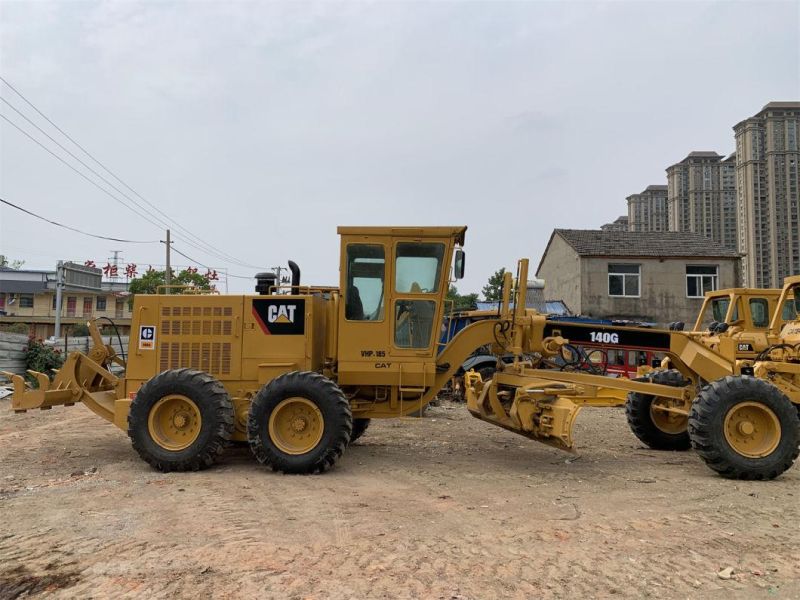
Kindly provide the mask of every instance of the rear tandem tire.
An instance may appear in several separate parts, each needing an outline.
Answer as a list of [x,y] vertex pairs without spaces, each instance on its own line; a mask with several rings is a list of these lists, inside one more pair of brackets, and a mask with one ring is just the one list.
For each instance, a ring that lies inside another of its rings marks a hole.
[[350,441],[351,444],[361,437],[365,432],[370,425],[371,419],[367,418],[353,418],[353,427],[351,436]]
[[128,434],[136,451],[140,457],[156,469],[163,472],[180,471],[195,471],[209,467],[216,462],[229,444],[234,431],[234,409],[230,398],[224,387],[214,378],[202,371],[188,369],[167,370],[153,377],[140,388],[131,404],[128,419]]
[[703,388],[693,402],[689,420],[689,431],[693,448],[710,468],[726,478],[748,480],[774,479],[791,467],[800,452],[800,419],[794,405],[780,390],[767,381],[750,376],[727,376]]
[[[654,421],[654,414],[651,408],[652,404],[656,397],[636,392],[629,392],[626,403],[626,417],[631,430],[638,439],[652,449],[680,451],[688,450],[691,446],[688,430],[688,419],[666,417],[661,424]],[[655,373],[652,378],[652,383],[681,387],[686,385],[687,381],[678,370],[668,370]]]
[[294,474],[320,473],[330,469],[341,456],[351,439],[353,423],[350,405],[340,388],[331,380],[316,372],[293,371],[279,376],[264,386],[255,396],[250,407],[248,422],[248,438],[251,450],[260,463],[268,465],[275,471]]

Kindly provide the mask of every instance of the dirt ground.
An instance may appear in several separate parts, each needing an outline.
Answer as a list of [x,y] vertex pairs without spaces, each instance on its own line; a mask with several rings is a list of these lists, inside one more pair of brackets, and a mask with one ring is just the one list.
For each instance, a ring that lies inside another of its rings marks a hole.
[[[773,482],[735,482],[716,477],[692,452],[666,453],[647,450],[629,432],[621,409],[588,409],[580,415],[575,435],[580,447],[578,459],[473,419],[462,405],[448,403],[430,409],[426,419],[374,422],[363,438],[350,447],[333,472],[319,476],[288,476],[273,473],[256,464],[245,447],[233,448],[221,465],[200,473],[161,474],[152,470],[134,454],[126,435],[80,406],[16,415],[0,400],[0,597],[113,598],[415,598],[472,599],[495,598],[800,598],[800,464]],[[734,568],[730,580],[718,576],[727,566]]]

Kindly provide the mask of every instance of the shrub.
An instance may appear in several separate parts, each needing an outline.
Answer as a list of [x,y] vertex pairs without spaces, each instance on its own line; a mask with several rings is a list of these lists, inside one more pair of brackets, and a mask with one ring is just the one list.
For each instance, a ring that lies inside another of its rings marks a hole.
[[13,323],[13,324],[1,326],[0,331],[11,333],[22,334],[29,334],[30,328],[29,324],[23,323]]
[[73,337],[89,337],[90,333],[88,326],[82,323],[74,326],[71,331],[70,335]]
[[[63,363],[63,356],[59,350],[43,344],[42,340],[31,336],[24,350],[24,357],[27,369],[45,373],[52,379],[53,375],[51,370],[60,368]],[[35,379],[29,375],[25,375],[34,387],[38,385]]]

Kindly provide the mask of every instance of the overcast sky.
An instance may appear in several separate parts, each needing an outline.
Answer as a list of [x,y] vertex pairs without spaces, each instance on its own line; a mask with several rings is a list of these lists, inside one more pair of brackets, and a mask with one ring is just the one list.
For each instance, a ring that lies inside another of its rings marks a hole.
[[[534,268],[554,227],[595,228],[627,212],[625,197],[652,184],[666,184],[665,168],[695,150],[734,151],[733,124],[757,112],[769,100],[800,100],[800,2],[646,2],[252,3],[240,2],[57,3],[0,1],[0,73],[51,119],[149,201],[207,243],[245,263],[270,267],[295,259],[306,283],[335,284],[338,279],[337,225],[467,225],[467,277],[458,289],[477,292],[497,267],[513,267],[518,257],[530,256]],[[96,189],[5,122],[0,121],[0,192],[3,198],[65,224],[112,237],[157,240],[164,233]],[[122,244],[81,237],[0,206],[0,252],[36,268],[52,268],[58,259],[106,261],[113,249],[123,250],[123,262],[163,264],[163,246]],[[250,277],[256,269],[226,262],[177,239],[175,247],[203,263]],[[3,102],[0,111],[52,148],[56,148]],[[0,95],[33,119],[38,116],[2,83]],[[231,280],[231,291],[252,290],[251,280]]]

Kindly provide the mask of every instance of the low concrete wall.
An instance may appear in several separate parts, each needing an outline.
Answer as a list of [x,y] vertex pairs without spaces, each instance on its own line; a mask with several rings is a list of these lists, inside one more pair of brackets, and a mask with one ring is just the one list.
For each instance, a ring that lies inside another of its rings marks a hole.
[[[0,371],[7,371],[21,374],[25,373],[24,350],[28,341],[28,336],[24,334],[16,334],[4,332],[0,332]],[[71,337],[66,339],[62,338],[46,340],[45,344],[59,350],[65,354],[75,351],[88,352],[91,345],[91,337]],[[120,353],[119,342],[117,336],[103,336],[104,342],[111,345],[117,353]],[[129,336],[121,336],[125,356],[127,356]]]
[[24,373],[25,369],[24,354],[24,350],[28,341],[28,336],[24,334],[17,334],[4,332],[0,332],[0,371],[9,371],[15,373]]
[[[75,351],[87,352],[92,345],[92,341],[90,337],[70,337],[68,338],[57,338],[45,340],[45,344],[55,348],[66,354]],[[120,342],[116,336],[106,336],[102,336],[104,343],[111,345],[117,353],[120,353]],[[122,344],[124,350],[124,354],[128,354],[128,346],[129,336],[121,336]]]

